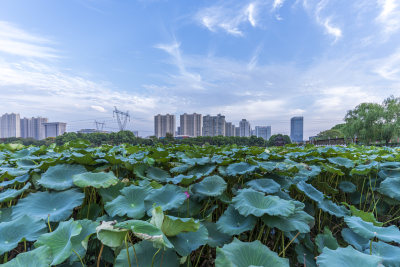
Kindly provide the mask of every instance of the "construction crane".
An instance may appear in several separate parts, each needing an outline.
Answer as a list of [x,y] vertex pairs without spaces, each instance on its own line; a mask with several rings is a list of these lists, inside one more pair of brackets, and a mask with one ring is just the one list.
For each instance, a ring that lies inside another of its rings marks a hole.
[[120,131],[124,131],[126,127],[127,121],[129,120],[130,122],[130,118],[129,111],[125,112],[118,110],[116,106],[114,106],[115,110],[113,112],[113,117],[115,117],[116,116],[119,128]]

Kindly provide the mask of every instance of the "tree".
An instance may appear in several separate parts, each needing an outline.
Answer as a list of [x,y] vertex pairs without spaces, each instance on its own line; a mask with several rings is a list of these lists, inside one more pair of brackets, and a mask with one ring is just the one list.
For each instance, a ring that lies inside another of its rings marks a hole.
[[267,143],[268,146],[272,146],[281,145],[277,143],[282,143],[282,145],[291,144],[291,141],[289,136],[288,135],[276,134],[271,136]]
[[385,99],[385,100],[382,105],[383,107],[383,123],[381,133],[381,138],[384,140],[387,145],[391,139],[395,136],[399,134],[400,130],[400,98],[395,98],[392,96],[388,97],[390,98]]

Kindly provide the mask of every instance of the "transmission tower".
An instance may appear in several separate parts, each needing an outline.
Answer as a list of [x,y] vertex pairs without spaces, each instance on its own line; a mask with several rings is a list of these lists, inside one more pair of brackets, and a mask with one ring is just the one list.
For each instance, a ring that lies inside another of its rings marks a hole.
[[105,127],[105,122],[103,121],[104,122],[99,122],[96,120],[95,119],[95,123],[97,131],[103,131],[104,125]]
[[127,123],[128,118],[130,122],[130,116],[128,110],[127,112],[123,112],[119,110],[118,110],[116,106],[114,106],[115,110],[113,112],[113,118],[116,114],[118,124],[119,126],[120,131],[124,131]]

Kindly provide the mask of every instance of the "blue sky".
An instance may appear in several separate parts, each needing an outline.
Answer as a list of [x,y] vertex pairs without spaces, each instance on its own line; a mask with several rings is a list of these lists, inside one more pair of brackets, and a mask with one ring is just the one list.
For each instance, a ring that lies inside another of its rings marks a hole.
[[128,129],[139,130],[141,136],[153,135],[153,115],[160,113],[180,114],[196,112],[204,114],[224,114],[227,120],[236,124],[244,117],[253,125],[271,125],[273,133],[289,133],[289,117],[303,115],[305,137],[311,136],[342,121],[347,111],[362,102],[381,102],[390,95],[400,96],[400,1],[396,0],[238,0],[234,1],[100,0],[2,0],[0,14],[0,113],[17,112],[24,116],[46,116],[52,121],[66,121],[70,131],[94,127],[94,120],[105,121],[107,130],[117,130],[117,124],[111,113],[114,106],[131,114]]

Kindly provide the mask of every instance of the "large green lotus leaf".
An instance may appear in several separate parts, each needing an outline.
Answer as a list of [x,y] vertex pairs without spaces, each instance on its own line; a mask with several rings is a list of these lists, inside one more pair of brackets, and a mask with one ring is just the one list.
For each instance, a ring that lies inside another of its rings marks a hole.
[[13,249],[24,239],[28,241],[34,241],[41,235],[47,232],[46,229],[46,225],[44,221],[40,219],[36,218],[32,218],[26,215],[25,215],[14,220],[8,222],[4,222],[0,223],[0,255]]
[[[134,244],[135,251],[134,253],[133,247],[129,247],[129,259],[130,265],[128,262],[128,258],[126,249],[122,249],[116,259],[115,267],[132,267],[141,266],[145,267],[148,266],[152,266],[152,261],[154,266],[173,267],[179,266],[179,260],[177,255],[173,249],[162,250],[156,254],[158,249],[153,246],[151,242],[147,241],[142,241]],[[153,257],[155,254],[154,261],[153,262]],[[136,253],[137,258],[134,257]]]
[[[89,239],[92,234],[96,233],[96,227],[100,225],[98,224],[100,223],[86,219],[82,220],[75,221],[77,222],[81,225],[82,229],[79,235],[71,237],[72,246],[76,253],[78,253],[81,258],[84,258],[86,253],[87,248]],[[79,260],[76,254],[74,252],[71,256],[71,262]]]
[[319,202],[323,200],[324,198],[324,194],[311,185],[303,181],[302,181],[297,184],[297,188],[301,191],[307,196],[311,199],[315,201],[315,202]]
[[317,265],[320,267],[377,267],[382,266],[381,264],[383,260],[382,258],[378,256],[365,254],[356,250],[353,247],[349,246],[345,248],[339,248],[335,250],[332,250],[326,247],[323,249],[322,253],[317,258]]
[[257,191],[263,192],[269,194],[275,193],[280,190],[280,185],[273,180],[274,179],[263,178],[262,179],[258,179],[252,180],[246,183],[249,187]]
[[97,238],[105,245],[109,247],[115,248],[120,246],[123,244],[126,234],[127,236],[128,230],[126,229],[120,229],[123,227],[119,228],[113,226],[116,225],[116,221],[103,221],[100,225],[96,227]]
[[221,195],[226,189],[227,184],[226,183],[224,179],[217,175],[213,175],[205,178],[200,182],[196,184],[193,185],[192,190],[195,194],[198,194],[204,196],[209,196],[213,197]]
[[155,167],[149,167],[146,171],[146,176],[152,180],[154,180],[160,182],[166,182],[168,178],[172,178],[171,177],[168,172],[159,168]]
[[359,217],[351,216],[344,219],[348,226],[357,234],[367,239],[371,239],[375,237],[381,240],[386,242],[390,242],[394,241],[395,242],[400,243],[400,231],[396,226],[392,225],[388,227],[381,227],[373,225],[374,224],[370,222],[366,222]]
[[153,190],[145,199],[145,206],[149,214],[151,214],[153,204],[156,204],[157,206],[161,206],[162,210],[166,211],[179,208],[186,200],[186,195],[180,187],[168,184],[163,187],[159,189]]
[[116,185],[119,181],[117,177],[116,178],[113,172],[104,173],[106,172],[93,173],[91,172],[86,172],[84,173],[78,174],[73,176],[73,182],[76,186],[84,188],[85,187],[91,186],[97,188],[107,188],[113,185]]
[[61,221],[67,219],[71,214],[73,209],[78,206],[81,205],[84,198],[84,194],[76,189],[72,189],[67,191],[57,192],[47,192],[49,191],[32,193],[26,197],[19,200],[17,204],[13,209],[12,215],[14,219],[15,218],[25,215],[25,214],[30,216],[47,220],[48,216],[50,216],[50,222],[56,222]]
[[190,170],[191,166],[187,164],[182,164],[180,165],[179,165],[175,167],[170,169],[170,172],[173,173],[178,173],[180,174],[186,172],[189,168]]
[[378,190],[381,193],[392,198],[397,199],[395,200],[400,200],[400,177],[396,177],[394,178],[387,178],[383,181],[382,181]]
[[240,162],[238,163],[234,163],[229,165],[226,170],[227,174],[230,176],[242,175],[250,173],[255,171],[257,167],[257,166],[244,162]]
[[164,219],[162,224],[161,229],[164,234],[169,237],[171,236],[175,236],[180,233],[183,232],[194,232],[198,230],[200,226],[200,223],[192,218],[182,218],[171,216],[164,216]]
[[367,222],[371,222],[376,226],[383,226],[383,223],[376,220],[375,215],[371,212],[365,212],[357,209],[355,206],[351,205],[347,205],[350,209],[352,216],[356,216],[361,218],[365,221]]
[[31,186],[31,183],[28,182],[24,187],[18,190],[14,189],[9,189],[1,193],[0,194],[0,203],[4,202],[9,201],[20,195],[25,191]]
[[27,173],[25,174],[14,178],[14,179],[6,181],[4,181],[0,183],[0,187],[5,187],[9,185],[14,185],[16,183],[24,183],[28,181],[30,177],[29,173]]
[[352,183],[353,182],[347,181],[343,181],[339,183],[339,189],[342,191],[346,193],[351,193],[355,192],[357,188],[355,187],[357,186]]
[[[399,267],[400,265],[400,247],[391,245],[380,241],[378,242],[372,242],[372,255],[375,255],[383,258],[383,266],[388,267]],[[369,254],[370,252],[370,248],[366,248],[364,252],[364,253]]]
[[242,215],[230,204],[223,214],[219,219],[216,224],[217,225],[217,229],[223,233],[233,235],[237,235],[249,230],[253,229],[256,223],[256,218],[250,215],[246,217]]
[[208,232],[205,226],[201,225],[197,231],[195,232],[189,232],[181,233],[175,236],[169,238],[175,249],[181,256],[186,256],[201,246],[206,244],[208,240]]
[[350,229],[348,228],[344,228],[343,230],[342,228],[341,234],[344,240],[349,244],[359,251],[363,251],[369,247],[370,240],[359,235],[355,233]]
[[210,163],[210,158],[208,157],[203,157],[201,158],[182,158],[182,162],[190,165],[204,165],[208,163]]
[[193,181],[197,179],[197,177],[193,175],[188,175],[180,174],[172,178],[168,178],[167,177],[166,182],[172,182],[173,184],[177,184],[181,183],[183,185],[188,185],[192,183]]
[[33,169],[40,166],[42,164],[38,164],[33,160],[27,158],[23,158],[16,161],[18,168],[28,170]]
[[315,239],[315,242],[317,246],[319,254],[320,253],[322,253],[323,248],[326,247],[334,250],[338,248],[339,246],[338,242],[337,241],[333,236],[331,231],[330,231],[328,227],[325,226],[324,229],[324,233],[322,234],[318,234]]
[[80,165],[76,165],[60,164],[61,165],[52,166],[42,175],[38,183],[47,188],[57,190],[64,190],[70,188],[74,186],[72,177],[77,174],[86,172],[86,168]]
[[277,196],[266,196],[262,193],[251,189],[244,189],[239,191],[238,195],[234,197],[232,201],[235,208],[241,214],[245,216],[252,215],[259,217],[265,214],[272,215],[288,216],[294,212],[295,206],[293,201],[289,201],[282,199]]
[[10,261],[6,263],[1,265],[3,267],[28,267],[26,266],[33,267],[50,267],[50,265],[52,261],[51,251],[49,247],[45,246],[41,246],[41,247],[35,249],[28,252],[18,254],[15,258]]
[[236,238],[229,244],[225,245],[221,248],[217,248],[217,255],[215,265],[217,267],[246,267],[253,266],[262,267],[260,266],[268,267],[272,266],[277,267],[289,267],[289,260],[284,258],[280,258],[277,253],[274,252],[257,240],[252,242],[242,242]]
[[349,216],[350,214],[349,210],[347,210],[344,206],[340,206],[336,204],[330,200],[326,199],[321,200],[323,201],[318,202],[318,207],[324,211],[334,216],[338,217],[342,217]]
[[263,215],[261,220],[270,227],[274,227],[286,232],[297,231],[301,233],[306,233],[310,232],[310,228],[314,223],[314,218],[305,212],[306,211],[296,209],[293,213],[286,217],[281,216],[277,216]]
[[45,234],[41,235],[35,243],[35,247],[46,246],[50,248],[52,254],[53,260],[51,265],[56,265],[61,263],[69,257],[73,253],[73,249],[72,238],[79,235],[83,227],[77,222],[72,220],[62,222],[58,225],[57,229],[50,233]]
[[197,165],[191,168],[189,172],[188,171],[188,175],[193,175],[197,177],[198,178],[210,175],[216,168],[217,167],[213,164],[206,164],[204,165]]
[[120,191],[122,195],[119,196],[110,202],[107,202],[104,207],[106,211],[109,215],[113,217],[117,215],[122,216],[126,215],[131,218],[137,219],[141,219],[145,215],[145,211],[144,200],[147,195],[149,191],[142,187],[132,185],[124,188]]
[[12,215],[11,217],[12,211],[12,207],[8,207],[10,208],[4,208],[0,209],[0,223],[3,222],[7,222],[12,220]]
[[220,246],[222,246],[232,240],[232,236],[229,234],[224,233],[219,230],[218,231],[217,225],[216,223],[210,222],[204,222],[203,225],[207,228],[208,234],[207,246],[208,245],[214,248]]
[[122,189],[125,187],[124,183],[120,182],[116,184],[107,188],[102,188],[98,189],[98,191],[101,196],[104,203],[109,202],[113,200],[119,196],[121,194],[120,191]]
[[350,173],[350,175],[355,175],[353,174],[361,175],[365,175],[369,174],[372,170],[377,168],[379,164],[378,162],[374,161],[370,163],[365,165],[359,165],[352,169]]
[[331,166],[333,165],[322,163],[320,163],[323,167],[325,171],[339,176],[343,176],[344,174],[341,169]]
[[96,164],[96,161],[94,161],[90,153],[85,154],[73,152],[70,157],[74,162],[85,165],[92,165]]
[[340,167],[343,167],[349,169],[354,167],[354,165],[355,165],[353,161],[347,158],[340,157],[336,157],[334,158],[327,158],[329,162],[336,165]]

